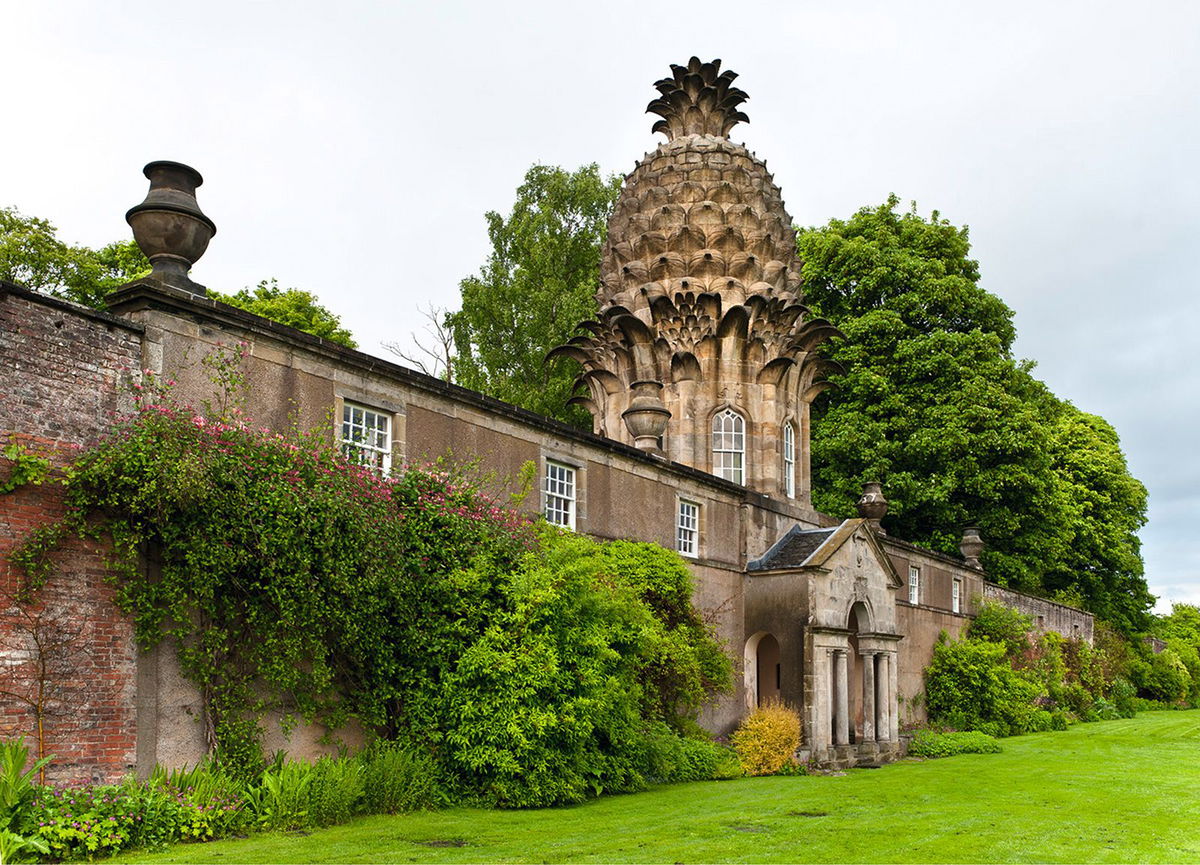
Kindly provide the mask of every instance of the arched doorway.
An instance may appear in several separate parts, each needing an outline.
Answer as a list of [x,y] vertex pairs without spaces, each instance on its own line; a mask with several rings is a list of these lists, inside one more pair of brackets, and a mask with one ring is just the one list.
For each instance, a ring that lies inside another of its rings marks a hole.
[[774,635],[766,631],[756,633],[747,640],[744,652],[744,684],[747,709],[751,710],[780,695],[782,679],[781,653],[780,644]]
[[[865,658],[860,652],[859,636],[872,633],[870,611],[864,603],[856,602],[851,608],[848,617],[847,628],[849,632],[848,643],[849,664],[848,687],[849,716],[850,724],[849,734],[852,742],[860,743],[869,739],[873,740],[873,730],[864,730],[864,722],[868,708],[865,703],[864,694],[864,662],[874,663],[873,656]],[[873,727],[875,719],[871,718],[868,726]],[[868,707],[874,714],[874,705]],[[871,674],[872,682],[874,677],[872,669]]]

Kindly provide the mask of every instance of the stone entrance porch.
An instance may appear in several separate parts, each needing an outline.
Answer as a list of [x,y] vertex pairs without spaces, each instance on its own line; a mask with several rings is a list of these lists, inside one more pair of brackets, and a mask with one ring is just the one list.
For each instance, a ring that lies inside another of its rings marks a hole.
[[897,676],[897,645],[902,636],[896,632],[895,593],[903,584],[876,539],[874,526],[866,519],[854,519],[830,529],[792,529],[761,558],[748,565],[745,628],[744,682],[747,709],[776,694],[799,711],[804,725],[800,758],[824,767],[875,765],[898,758],[900,751]]

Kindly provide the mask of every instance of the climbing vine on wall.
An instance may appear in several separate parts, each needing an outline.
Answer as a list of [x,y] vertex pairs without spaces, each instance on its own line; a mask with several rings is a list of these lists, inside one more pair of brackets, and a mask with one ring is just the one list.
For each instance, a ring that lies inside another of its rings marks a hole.
[[[202,689],[213,749],[229,764],[252,772],[259,763],[262,717],[270,710],[336,726],[353,717],[378,734],[419,744],[437,757],[449,783],[464,792],[515,805],[571,801],[604,789],[632,789],[644,780],[645,742],[651,728],[685,729],[709,691],[728,683],[729,664],[692,606],[690,573],[675,554],[645,545],[606,546],[551,530],[490,499],[463,477],[435,467],[409,468],[388,480],[343,459],[326,434],[285,436],[252,426],[233,399],[203,414],[173,401],[168,385],[151,381],[137,394],[137,411],[68,472],[65,519],[33,534],[13,556],[35,591],[51,572],[54,547],[68,534],[107,539],[118,604],[133,617],[136,639],[146,648],[173,637],[184,673]],[[239,383],[233,360],[208,364],[227,385]],[[491,722],[500,712],[509,717],[501,729]]]
[[0,455],[10,466],[6,477],[0,480],[0,494],[10,493],[28,484],[40,485],[49,474],[50,464],[49,460],[30,452],[15,441],[0,449]]

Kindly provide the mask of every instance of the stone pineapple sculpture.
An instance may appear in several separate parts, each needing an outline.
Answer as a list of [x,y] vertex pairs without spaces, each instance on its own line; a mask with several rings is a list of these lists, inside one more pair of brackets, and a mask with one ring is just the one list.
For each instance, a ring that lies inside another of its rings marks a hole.
[[[745,419],[747,445],[745,483],[771,495],[782,491],[782,425],[791,424],[803,459],[807,452],[808,404],[826,386],[821,377],[833,366],[813,353],[836,330],[824,320],[809,320],[801,299],[801,277],[791,220],[765,163],[726,136],[736,123],[749,121],[739,107],[747,95],[732,84],[737,75],[693,57],[687,66],[672,66],[672,76],[656,83],[660,95],[646,110],[661,117],[652,128],[669,139],[643,158],[628,175],[610,221],[602,257],[598,320],[581,324],[588,332],[554,351],[583,365],[578,401],[594,414],[596,432],[659,453],[697,468],[712,472],[710,448],[713,415],[730,408]],[[804,459],[796,497],[807,497],[807,463]]]

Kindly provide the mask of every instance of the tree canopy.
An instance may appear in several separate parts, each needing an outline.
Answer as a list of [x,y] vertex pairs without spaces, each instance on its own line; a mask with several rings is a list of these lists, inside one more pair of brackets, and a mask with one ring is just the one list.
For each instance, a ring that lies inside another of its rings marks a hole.
[[913,211],[898,214],[895,196],[877,207],[862,208],[850,218],[799,233],[798,246],[804,264],[805,302],[840,328],[847,337],[830,353],[847,371],[833,379],[839,387],[815,403],[812,436],[814,504],[835,516],[853,516],[853,503],[863,481],[882,479],[891,507],[884,526],[901,537],[955,555],[964,525],[979,525],[988,544],[982,558],[990,578],[1022,590],[1078,601],[1124,630],[1143,628],[1152,599],[1146,586],[1136,530],[1145,522],[1146,490],[1129,474],[1115,431],[1105,421],[1055,397],[1010,350],[1015,336],[1011,309],[979,286],[978,264],[969,258],[968,230],[952,226],[935,211],[928,221]]
[[[133,239],[113,242],[97,250],[82,246],[69,245],[58,238],[55,226],[47,220],[23,215],[13,208],[0,208],[0,278],[93,308],[104,309],[109,294],[119,286],[148,275],[151,264]],[[252,290],[247,288],[228,295],[210,289],[209,294],[217,300],[351,348],[357,347],[350,332],[341,326],[340,318],[318,302],[312,293],[294,288],[281,289],[276,280],[262,281]]]
[[95,308],[102,308],[104,298],[116,287],[150,272],[150,263],[132,239],[111,243],[98,250],[68,244],[58,239],[56,227],[47,220],[22,215],[14,208],[0,208],[0,278]]
[[485,214],[492,250],[479,273],[461,281],[461,309],[446,316],[454,341],[453,369],[455,382],[551,417],[590,429],[590,419],[582,409],[567,405],[578,369],[571,361],[546,362],[546,353],[575,334],[579,323],[595,315],[601,245],[606,232],[608,216],[621,185],[618,176],[603,177],[594,163],[572,172],[556,167],[535,165],[527,172],[508,217],[493,211]]
[[246,288],[228,295],[209,289],[209,294],[216,300],[350,348],[358,348],[349,330],[341,326],[340,317],[318,302],[317,297],[310,292],[295,288],[280,288],[276,279],[260,281],[253,290]]

